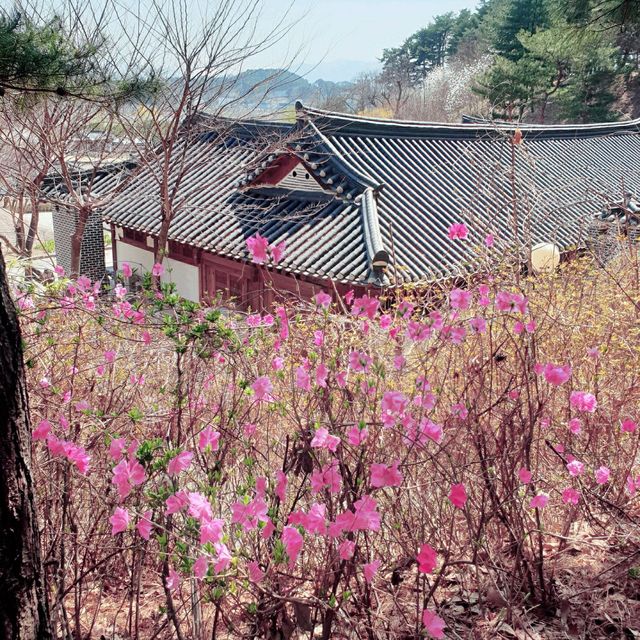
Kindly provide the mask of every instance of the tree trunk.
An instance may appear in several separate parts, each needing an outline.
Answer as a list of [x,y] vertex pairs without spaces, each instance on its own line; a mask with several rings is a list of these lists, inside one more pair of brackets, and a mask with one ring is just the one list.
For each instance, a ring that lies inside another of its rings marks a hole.
[[52,637],[45,591],[43,584],[43,574],[31,468],[31,433],[24,371],[21,334],[15,309],[10,296],[4,261],[0,250],[0,509],[0,637],[15,640],[47,640]]

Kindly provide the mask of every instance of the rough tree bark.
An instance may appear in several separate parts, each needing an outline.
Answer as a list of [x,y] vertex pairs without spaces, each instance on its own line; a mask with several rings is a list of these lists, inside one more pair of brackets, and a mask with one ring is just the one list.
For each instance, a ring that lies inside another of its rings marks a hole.
[[24,370],[21,334],[15,309],[10,295],[3,256],[0,250],[0,638],[16,640],[47,640],[52,637],[45,591],[43,584],[43,574],[31,468],[31,433]]

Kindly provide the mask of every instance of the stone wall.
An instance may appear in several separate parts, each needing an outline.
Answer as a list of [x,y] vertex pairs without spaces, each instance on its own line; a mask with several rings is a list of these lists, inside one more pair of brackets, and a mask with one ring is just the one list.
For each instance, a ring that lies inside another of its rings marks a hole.
[[[93,281],[103,279],[106,270],[103,222],[99,212],[93,212],[89,217],[85,229],[81,246],[80,275],[86,276]],[[75,230],[78,218],[78,213],[70,209],[60,209],[56,207],[53,213],[53,223],[57,264],[62,266],[67,274],[71,275],[71,238]]]

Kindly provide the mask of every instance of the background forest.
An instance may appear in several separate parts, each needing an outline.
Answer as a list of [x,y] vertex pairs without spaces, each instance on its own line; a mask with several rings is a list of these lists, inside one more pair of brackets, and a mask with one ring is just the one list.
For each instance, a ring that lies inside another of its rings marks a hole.
[[361,75],[348,92],[336,93],[322,105],[334,109],[402,118],[458,122],[462,114],[541,123],[570,122],[596,122],[637,116],[640,111],[638,72],[640,60],[640,3],[628,0],[483,0],[475,11],[448,12],[438,16],[428,25],[412,33],[399,47],[383,50],[381,57],[383,67],[380,73]]

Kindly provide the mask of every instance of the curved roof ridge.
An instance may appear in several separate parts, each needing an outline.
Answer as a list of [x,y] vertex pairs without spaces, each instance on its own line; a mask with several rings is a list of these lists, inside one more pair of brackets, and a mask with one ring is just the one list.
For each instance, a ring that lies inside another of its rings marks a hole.
[[362,133],[366,129],[382,131],[386,130],[388,134],[393,134],[394,130],[415,133],[426,132],[455,134],[460,133],[475,134],[496,131],[512,131],[518,128],[524,133],[560,135],[601,134],[613,133],[617,131],[640,131],[640,118],[619,122],[608,122],[588,124],[555,124],[551,125],[520,123],[510,123],[495,121],[451,123],[392,119],[349,114],[306,107],[300,102],[296,102],[296,110],[306,116],[308,121],[319,120],[348,132],[350,127]]
[[357,169],[345,158],[343,153],[339,150],[313,121],[307,119],[307,123],[321,142],[332,153],[331,161],[342,169],[344,173],[354,181],[364,188],[370,187],[377,191],[383,186],[382,184]]

